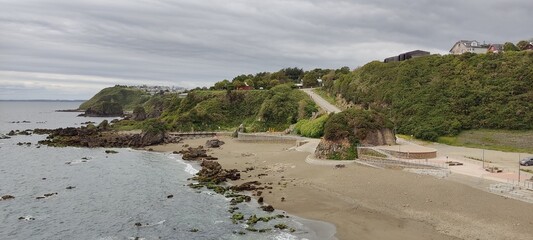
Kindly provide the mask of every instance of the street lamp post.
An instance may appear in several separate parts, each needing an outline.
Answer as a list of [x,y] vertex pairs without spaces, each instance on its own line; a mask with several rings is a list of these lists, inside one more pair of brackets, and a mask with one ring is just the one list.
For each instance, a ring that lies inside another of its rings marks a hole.
[[484,154],[484,149],[482,149],[482,165],[484,169],[485,167]]
[[520,170],[520,154],[519,152],[518,159],[518,184],[520,184],[520,176],[521,178],[520,173],[521,175]]

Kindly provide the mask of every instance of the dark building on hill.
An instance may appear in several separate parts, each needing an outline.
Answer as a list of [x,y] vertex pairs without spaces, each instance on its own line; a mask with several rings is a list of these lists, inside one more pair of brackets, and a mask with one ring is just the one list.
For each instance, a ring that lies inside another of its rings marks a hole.
[[414,50],[416,51],[412,51],[400,54],[400,55],[387,58],[384,61],[385,63],[392,62],[408,60],[409,59],[419,57],[426,56],[430,55],[430,52],[419,50]]

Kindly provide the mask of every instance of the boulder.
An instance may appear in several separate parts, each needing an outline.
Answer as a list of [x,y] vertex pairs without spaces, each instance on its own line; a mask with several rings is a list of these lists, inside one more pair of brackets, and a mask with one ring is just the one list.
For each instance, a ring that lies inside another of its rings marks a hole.
[[179,153],[183,155],[182,158],[184,160],[217,160],[217,158],[213,157],[208,155],[207,152],[203,147],[204,146],[197,146],[199,147],[195,148],[190,147],[185,150],[179,151]]
[[163,143],[165,139],[165,133],[162,131],[147,131],[149,132],[145,132],[141,133],[141,146],[149,146],[157,144]]
[[223,146],[224,142],[218,139],[209,139],[211,140],[207,140],[205,144],[205,147],[210,148],[219,148],[222,144]]
[[264,211],[269,212],[273,212],[275,210],[273,206],[271,205],[264,205],[266,206],[261,206],[261,209]]
[[258,189],[256,186],[259,185],[261,185],[261,183],[257,181],[249,181],[251,182],[246,182],[236,186],[232,186],[231,189],[235,191],[252,191]]

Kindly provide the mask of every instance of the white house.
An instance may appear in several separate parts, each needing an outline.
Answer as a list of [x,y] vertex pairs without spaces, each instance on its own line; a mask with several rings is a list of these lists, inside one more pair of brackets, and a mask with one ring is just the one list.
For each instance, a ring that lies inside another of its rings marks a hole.
[[488,49],[488,46],[484,44],[480,44],[478,41],[474,40],[461,40],[457,42],[456,42],[450,50],[449,52],[452,54],[457,54],[455,55],[466,53],[464,52],[477,53],[486,53]]

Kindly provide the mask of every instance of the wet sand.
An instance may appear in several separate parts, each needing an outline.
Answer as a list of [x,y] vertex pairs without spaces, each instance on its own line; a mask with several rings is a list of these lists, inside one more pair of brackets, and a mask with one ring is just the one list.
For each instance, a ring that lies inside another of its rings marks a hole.
[[[340,239],[501,239],[533,239],[533,205],[493,194],[471,187],[456,180],[441,179],[390,169],[377,169],[351,164],[339,169],[329,166],[312,165],[304,162],[309,153],[292,150],[293,144],[269,143],[245,143],[226,137],[220,138],[227,143],[218,149],[210,149],[210,154],[218,158],[223,168],[235,168],[242,171],[253,166],[254,170],[241,174],[243,179],[234,183],[238,183],[257,180],[265,184],[272,183],[273,190],[263,190],[262,195],[266,203],[271,204],[276,208],[301,217],[329,222],[335,225],[337,229],[336,237]],[[171,144],[152,147],[155,151],[173,152],[183,149],[183,144],[194,146],[203,145],[207,138],[186,140],[179,144]]]

